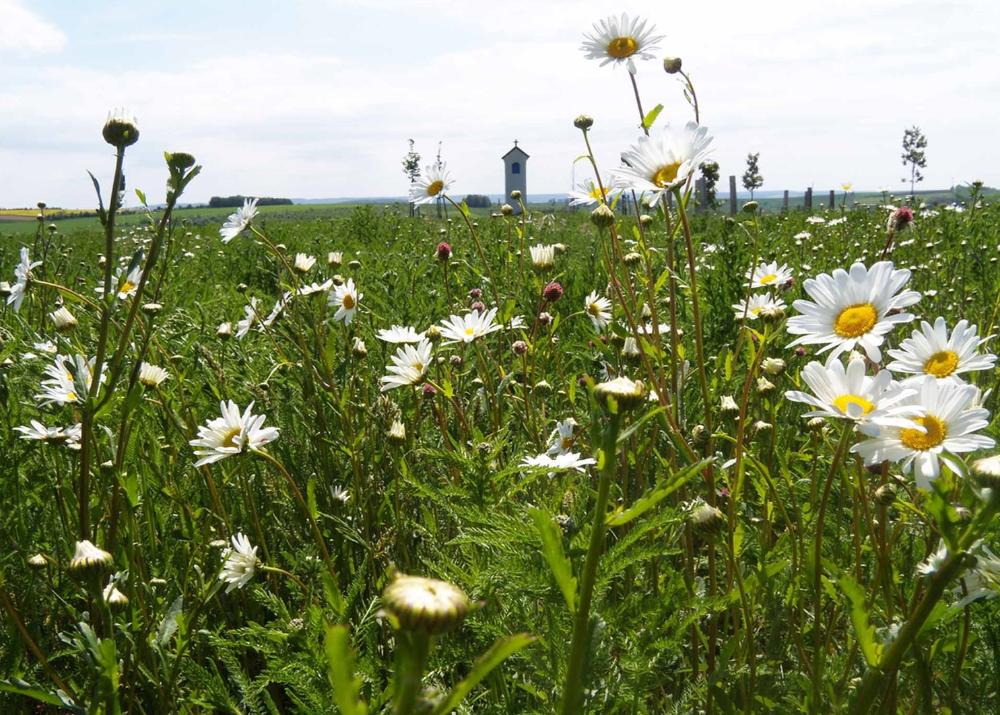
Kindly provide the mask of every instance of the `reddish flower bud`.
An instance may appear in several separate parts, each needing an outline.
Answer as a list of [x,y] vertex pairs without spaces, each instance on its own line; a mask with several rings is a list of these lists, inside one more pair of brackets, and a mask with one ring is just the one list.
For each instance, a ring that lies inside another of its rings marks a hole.
[[449,260],[452,253],[452,249],[449,243],[445,242],[442,242],[437,245],[436,252],[436,256],[439,261],[445,262]]
[[550,303],[553,303],[559,300],[563,295],[563,288],[558,282],[551,282],[543,289],[543,296],[545,300]]
[[476,300],[471,305],[471,310],[481,313],[485,313],[486,307],[483,302]]

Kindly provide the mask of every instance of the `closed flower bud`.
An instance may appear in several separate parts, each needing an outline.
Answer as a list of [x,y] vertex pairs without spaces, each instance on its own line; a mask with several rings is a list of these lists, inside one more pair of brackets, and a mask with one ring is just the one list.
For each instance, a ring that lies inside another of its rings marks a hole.
[[231,323],[227,322],[223,322],[218,326],[217,331],[217,335],[220,339],[227,340],[232,337],[233,333]]
[[745,213],[752,214],[756,212],[759,205],[757,201],[748,201],[743,205],[742,210]]
[[155,315],[159,313],[163,308],[162,304],[151,302],[150,303],[146,303],[141,306],[141,310],[148,315]]
[[642,256],[637,252],[632,251],[628,253],[623,256],[623,262],[627,265],[634,265],[638,263],[642,260]]
[[821,431],[824,427],[826,423],[824,419],[820,417],[813,417],[807,421],[807,427],[814,431]]
[[720,409],[722,413],[737,413],[740,409],[733,396],[729,395],[725,395],[721,397],[720,404]]
[[766,374],[774,376],[780,375],[785,369],[786,365],[785,361],[779,358],[765,358],[762,364],[762,368]]
[[515,190],[511,191],[510,196],[511,200],[517,201],[521,199],[522,195],[521,191],[515,189]]
[[194,166],[196,160],[191,154],[184,152],[165,152],[165,158],[169,169],[174,172],[181,173]]
[[435,325],[428,328],[425,333],[425,337],[432,342],[436,342],[440,340],[442,336],[442,332],[438,326]]
[[701,446],[707,441],[708,435],[707,428],[701,424],[696,424],[691,430],[691,437],[692,443],[696,446]]
[[516,340],[512,345],[512,349],[515,354],[519,356],[523,356],[528,352],[529,348],[528,344],[523,340]]
[[585,131],[591,128],[594,123],[594,119],[588,115],[582,114],[576,117],[573,123],[575,128]]
[[885,484],[875,490],[874,495],[876,502],[884,506],[890,505],[895,501],[896,491],[892,484]]
[[481,301],[476,300],[470,306],[470,310],[475,311],[483,314],[486,310],[485,304]]
[[639,222],[643,227],[647,227],[651,225],[654,220],[653,216],[647,214],[643,214],[639,216]]
[[546,380],[542,380],[534,384],[533,390],[541,395],[545,395],[551,393],[552,389],[551,385]]
[[449,243],[445,242],[440,242],[436,248],[436,256],[439,261],[446,262],[451,259],[452,249]]
[[723,513],[718,509],[699,499],[695,504],[691,505],[688,516],[688,523],[695,535],[707,540],[719,534],[726,523],[726,519]]
[[666,73],[671,74],[676,74],[682,70],[682,59],[678,57],[666,57],[663,61],[663,66]]
[[392,617],[400,629],[432,635],[443,633],[454,629],[463,622],[470,608],[469,599],[463,591],[451,583],[434,579],[413,576],[397,575],[382,594],[383,610]]
[[640,380],[634,381],[625,377],[619,377],[609,381],[600,383],[593,389],[601,405],[613,413],[620,411],[628,411],[640,406],[644,402],[646,395],[645,384]]
[[102,573],[110,570],[113,563],[113,558],[111,554],[96,546],[88,540],[76,542],[75,553],[69,564],[68,569],[71,574],[78,577]]
[[397,443],[403,443],[406,439],[406,434],[405,425],[398,419],[393,421],[388,432],[388,437],[390,441]]
[[356,336],[353,342],[352,351],[355,356],[359,358],[363,358],[367,356],[368,352],[365,343],[361,338]]
[[500,207],[500,213],[504,216],[508,216],[512,215],[514,211],[512,205],[505,203]]
[[128,604],[130,599],[116,587],[113,581],[107,585],[103,591],[103,597],[105,602],[112,611],[119,611],[124,609]]
[[109,114],[102,132],[104,138],[107,143],[119,149],[132,145],[138,141],[139,132],[135,118],[131,115],[127,115],[123,109],[117,109]]
[[756,385],[757,392],[761,394],[766,394],[771,392],[775,389],[775,385],[766,378],[762,376],[758,378]]
[[762,420],[757,420],[753,425],[753,429],[755,433],[761,433],[768,432],[774,428],[772,424]]
[[553,303],[559,300],[563,295],[563,287],[557,282],[551,282],[543,289],[543,297],[547,303]]
[[353,270],[358,270],[361,266],[361,262],[357,260],[352,260],[348,263],[348,267]]
[[602,203],[590,213],[591,222],[596,226],[600,228],[607,228],[615,224],[615,216],[611,209],[606,205]]
[[30,567],[36,569],[43,569],[47,567],[48,561],[43,554],[39,553],[27,558],[27,562]]

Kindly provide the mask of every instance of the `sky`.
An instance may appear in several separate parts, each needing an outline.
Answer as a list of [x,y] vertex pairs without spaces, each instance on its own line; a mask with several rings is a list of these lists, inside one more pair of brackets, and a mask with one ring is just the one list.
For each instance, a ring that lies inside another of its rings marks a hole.
[[[527,154],[528,193],[558,193],[589,176],[573,117],[585,112],[596,119],[591,136],[602,173],[609,173],[639,136],[638,115],[627,70],[586,59],[580,49],[583,34],[611,10],[647,18],[663,36],[656,57],[679,56],[693,79],[723,178],[743,173],[747,152],[759,152],[765,190],[826,190],[850,181],[856,190],[902,190],[901,140],[904,128],[916,123],[928,137],[925,188],[943,188],[977,179],[1000,186],[1000,3],[990,0],[880,0],[712,2],[533,0],[447,4],[422,0],[311,1],[215,0],[211,2],[159,1],[0,0],[0,206],[93,207],[95,201],[87,169],[109,186],[114,154],[99,133],[110,108],[123,106],[137,117],[142,136],[126,155],[127,184],[162,202],[166,175],[162,151],[190,151],[204,167],[183,200],[193,202],[228,194],[303,198],[405,195],[407,184],[400,163],[411,137],[428,164],[439,147],[454,179],[453,194],[503,192],[502,156],[517,139]],[[658,59],[638,63],[637,82],[645,109],[665,105],[658,122],[684,123],[692,118],[677,77],[665,74]]]

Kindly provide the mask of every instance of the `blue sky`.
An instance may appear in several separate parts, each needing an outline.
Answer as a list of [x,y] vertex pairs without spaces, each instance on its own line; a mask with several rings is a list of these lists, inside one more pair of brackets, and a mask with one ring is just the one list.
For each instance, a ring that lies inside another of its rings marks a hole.
[[[612,7],[592,0],[509,1],[455,6],[421,0],[243,2],[97,2],[0,0],[0,206],[53,205],[84,207],[94,204],[86,169],[106,178],[112,167],[111,150],[100,140],[100,128],[109,108],[124,105],[138,116],[142,139],[127,155],[127,181],[156,200],[163,198],[163,150],[190,150],[205,167],[187,195],[191,201],[232,193],[301,197],[402,195],[407,187],[398,165],[411,136],[428,161],[441,141],[459,193],[502,191],[502,155],[516,137],[528,153],[528,192],[567,192],[582,145],[571,119],[582,111],[595,116],[594,145],[606,173],[638,135],[636,111],[626,71],[586,60],[579,50],[581,36]],[[830,188],[851,181],[857,189],[899,188],[904,171],[898,159],[902,129],[916,122],[929,137],[926,187],[943,187],[977,178],[1000,186],[1000,61],[996,43],[1000,3],[905,0],[814,2],[628,3],[613,8],[647,17],[666,36],[657,55],[679,55],[693,75],[723,174],[742,174],[746,152],[759,150],[766,189]],[[665,104],[661,120],[686,121],[690,116],[677,82],[654,61],[640,63],[638,81],[645,105]]]

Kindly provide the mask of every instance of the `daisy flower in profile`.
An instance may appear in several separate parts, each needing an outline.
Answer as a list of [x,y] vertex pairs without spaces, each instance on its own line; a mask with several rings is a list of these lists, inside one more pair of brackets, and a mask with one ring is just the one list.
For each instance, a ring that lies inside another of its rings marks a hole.
[[291,301],[292,297],[292,292],[286,292],[277,300],[275,305],[267,317],[262,321],[262,325],[267,328],[271,327]]
[[219,461],[227,457],[249,451],[257,451],[266,444],[278,438],[279,430],[273,427],[263,428],[265,416],[252,414],[253,402],[249,404],[245,411],[241,414],[237,405],[231,400],[227,402],[220,402],[221,417],[210,420],[207,424],[198,428],[198,438],[189,442],[195,448],[195,455],[201,458],[196,462],[195,467]]
[[649,204],[653,205],[662,198],[663,193],[684,184],[706,157],[712,138],[707,135],[707,128],[689,121],[684,127],[680,128],[667,124],[649,136],[640,136],[637,143],[621,156],[625,165],[612,173],[612,183],[617,189],[634,191],[640,194],[645,194]]
[[222,239],[223,243],[228,243],[249,228],[254,217],[256,216],[258,199],[248,199],[245,200],[244,205],[228,217],[219,232]]
[[432,358],[432,344],[425,338],[415,345],[404,344],[399,347],[390,359],[392,364],[387,367],[388,374],[381,378],[382,386],[380,391],[384,392],[396,388],[420,383],[425,375]]
[[[42,404],[75,404],[81,402],[81,394],[85,395],[90,391],[93,380],[93,359],[89,360],[77,354],[72,357],[57,355],[52,364],[46,367],[44,372],[47,377],[41,382],[42,392],[34,396]],[[101,383],[106,376],[102,368]]]
[[749,282],[745,287],[754,288],[780,286],[784,285],[792,279],[792,271],[783,263],[780,267],[777,262],[767,263],[761,262],[758,266],[747,271],[747,278]]
[[856,422],[860,431],[871,436],[877,435],[881,426],[902,428],[915,428],[914,418],[923,414],[922,409],[906,399],[915,395],[917,390],[904,388],[893,381],[891,372],[882,369],[873,376],[866,375],[865,359],[859,355],[852,358],[846,368],[840,360],[832,360],[825,365],[817,361],[810,362],[802,371],[801,376],[812,392],[786,391],[785,397],[790,400],[807,404],[817,408],[802,415],[807,418],[818,417],[846,419]]
[[650,59],[654,57],[653,52],[658,49],[656,43],[663,39],[663,35],[654,35],[655,29],[652,25],[647,26],[647,22],[638,18],[631,19],[624,12],[621,17],[611,16],[594,24],[590,34],[585,34],[581,49],[586,55],[587,59],[599,60],[602,66],[611,63],[619,64],[625,63],[630,73],[636,74],[634,59]]
[[621,190],[606,187],[603,194],[600,185],[591,179],[578,184],[570,193],[569,207],[592,205],[600,203],[605,203],[605,194],[608,202],[612,201],[614,197]]
[[445,339],[444,344],[465,343],[470,343],[479,338],[489,334],[503,329],[503,325],[495,322],[497,309],[495,307],[484,313],[474,310],[462,316],[453,315],[440,322],[441,336]]
[[888,370],[919,375],[930,375],[937,378],[957,378],[960,373],[993,369],[997,356],[987,353],[980,353],[979,349],[986,340],[977,336],[977,325],[970,326],[967,320],[960,320],[949,336],[944,317],[938,317],[932,326],[925,321],[921,321],[920,329],[914,331],[911,337],[902,341],[898,349],[890,349],[887,353],[896,360],[887,365]]
[[314,282],[308,285],[304,285],[298,289],[298,294],[301,296],[307,296],[331,290],[333,283],[332,279],[328,279],[322,283],[318,283]]
[[592,291],[587,297],[584,302],[584,309],[587,315],[590,319],[595,329],[599,332],[610,323],[612,315],[612,305],[610,300],[603,296],[600,296],[596,291]]
[[20,250],[20,260],[18,264],[15,268],[15,281],[14,285],[10,287],[10,291],[7,297],[7,305],[13,305],[15,312],[18,312],[24,300],[29,282],[31,277],[31,271],[38,266],[42,265],[42,261],[31,262],[28,248],[22,246]]
[[237,327],[236,336],[241,339],[246,336],[258,319],[257,305],[258,301],[256,297],[251,297],[250,303],[244,307],[244,318],[237,322]]
[[920,293],[912,290],[900,291],[910,279],[910,270],[896,270],[891,261],[882,261],[874,264],[870,269],[860,262],[854,263],[848,271],[837,269],[831,274],[820,274],[817,278],[804,280],[803,289],[813,300],[796,300],[792,306],[802,314],[788,319],[787,329],[789,333],[801,336],[790,342],[789,347],[803,344],[824,346],[820,352],[831,350],[830,359],[858,347],[874,362],[882,360],[880,347],[886,335],[895,325],[912,321],[914,315],[899,310],[919,302]]
[[896,405],[901,406],[915,406],[921,409],[922,416],[913,418],[914,427],[904,428],[893,426],[881,427],[877,435],[853,446],[852,451],[860,455],[868,466],[888,461],[901,463],[904,471],[914,471],[918,488],[928,489],[931,482],[939,476],[942,461],[957,474],[963,473],[961,463],[950,456],[994,447],[994,439],[975,433],[988,426],[989,414],[987,410],[977,406],[980,392],[977,387],[959,382],[926,376],[913,385],[915,393]]
[[64,445],[72,449],[80,449],[79,443],[82,435],[82,424],[77,424],[67,427],[47,427],[36,420],[31,420],[30,426],[20,426],[14,427],[14,431],[21,432],[21,439],[39,441],[51,444]]
[[346,325],[350,325],[357,310],[358,305],[363,295],[357,292],[355,286],[353,279],[349,278],[344,284],[335,287],[329,298],[329,306],[337,308],[334,318],[335,321],[342,322]]
[[755,320],[759,317],[766,316],[773,313],[778,310],[783,311],[787,306],[782,299],[773,297],[767,294],[761,293],[757,293],[750,296],[741,303],[732,305],[736,319],[741,320],[745,318],[751,320]]
[[395,344],[419,343],[425,336],[425,332],[418,332],[412,327],[393,324],[389,329],[382,329],[377,332],[377,338],[384,342]]
[[258,547],[252,546],[248,539],[241,531],[231,538],[232,547],[226,549],[223,553],[224,562],[218,579],[227,583],[226,594],[234,589],[244,587],[253,577],[260,562],[256,554]]
[[521,467],[532,468],[542,468],[550,470],[550,473],[569,469],[584,472],[586,467],[597,462],[591,458],[583,458],[581,454],[574,452],[567,452],[553,456],[548,453],[543,453],[536,456],[525,457],[521,463]]
[[529,248],[532,263],[534,268],[539,271],[551,269],[554,265],[555,257],[555,247],[551,245],[546,245],[538,244]]
[[140,383],[147,387],[157,387],[170,377],[166,370],[161,367],[149,363],[143,362],[140,366],[139,376],[138,378]]
[[293,267],[295,271],[304,274],[310,271],[315,264],[317,259],[304,253],[297,253],[294,260]]
[[451,186],[452,181],[446,167],[446,162],[441,162],[425,167],[425,174],[412,183],[409,192],[409,202],[419,205],[429,203],[444,196]]
[[550,457],[554,457],[571,452],[576,442],[575,431],[578,423],[571,417],[558,422],[549,439],[550,443],[547,453]]
[[985,545],[977,544],[970,550],[975,558],[975,565],[960,577],[964,582],[965,592],[960,583],[953,588],[953,594],[960,596],[965,595],[955,604],[955,608],[960,609],[973,602],[980,599],[993,598],[1000,594],[1000,558]]

